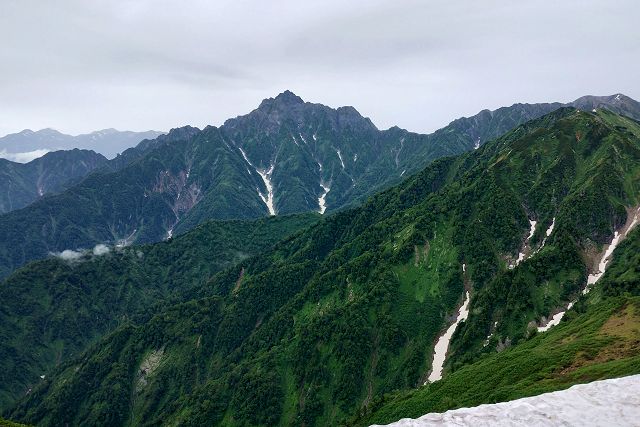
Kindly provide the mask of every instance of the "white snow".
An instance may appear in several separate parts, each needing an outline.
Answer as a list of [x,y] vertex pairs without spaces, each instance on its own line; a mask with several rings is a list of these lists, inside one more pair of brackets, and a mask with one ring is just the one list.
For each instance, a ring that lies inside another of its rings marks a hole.
[[614,232],[614,236],[611,242],[605,251],[599,263],[596,271],[588,276],[587,285],[581,293],[586,294],[590,291],[591,286],[597,282],[604,274],[613,253],[617,246],[636,225],[640,215],[640,208],[638,208],[631,222],[627,228],[620,233],[617,231]]
[[317,137],[315,132],[312,136],[313,140],[316,141],[317,141]]
[[566,311],[562,311],[552,316],[552,318],[548,321],[546,325],[542,326],[541,326],[537,328],[538,332],[544,332],[548,330],[552,327],[558,325],[562,319]]
[[325,185],[323,182],[320,182],[320,186],[321,186],[323,190],[323,194],[319,197],[318,201],[319,205],[319,213],[323,215],[326,210],[327,206],[326,205],[326,197],[329,191],[330,191],[330,187]]
[[263,180],[267,191],[266,197],[260,192],[259,194],[261,198],[266,205],[271,216],[276,215],[274,204],[274,195],[273,186],[271,180],[271,176],[274,170],[275,164],[271,164],[269,170],[264,170],[256,169],[256,170]]
[[555,226],[555,224],[556,218],[554,217],[550,226],[546,231],[545,234],[545,236],[540,247],[536,252],[540,250],[545,246],[547,238],[551,235]]
[[403,176],[406,172],[406,170],[403,170],[400,175],[401,176]]
[[480,137],[478,137],[478,138],[474,145],[474,150],[475,150],[479,149],[480,145]]
[[356,153],[353,158],[353,161],[356,162],[357,162],[358,156]]
[[[587,284],[581,293],[585,295],[590,291],[592,286],[599,281],[602,276],[604,275],[608,264],[615,249],[621,241],[634,227],[638,222],[640,215],[640,208],[638,208],[629,226],[624,228],[621,232],[615,231],[613,239],[603,254],[596,271],[589,275],[587,279]],[[568,304],[567,309],[556,314],[552,318],[546,325],[537,328],[538,332],[543,332],[560,323],[560,322],[567,310],[571,309],[577,300],[577,299]]]
[[592,108],[592,112],[595,113],[598,111],[594,108],[593,110]]
[[246,154],[242,148],[238,147],[244,159],[249,165],[255,169],[255,168],[251,162],[248,158]]
[[134,236],[138,229],[134,229],[132,233],[128,236],[123,239],[118,240],[118,241],[115,246],[118,248],[120,248],[128,246],[132,244]]
[[260,169],[254,166],[248,158],[246,154],[242,148],[238,147],[243,157],[248,164],[259,174],[263,181],[267,190],[267,194],[265,196],[257,187],[256,189],[259,196],[265,204],[271,216],[276,215],[274,204],[274,195],[273,186],[271,181],[271,177],[276,163],[272,163],[268,169]]
[[621,98],[621,94],[617,94],[615,98],[615,100],[618,100],[618,102]]
[[432,366],[432,370],[426,383],[440,380],[442,377],[442,373],[444,364],[448,350],[450,341],[459,323],[467,319],[469,312],[468,307],[470,299],[469,292],[467,291],[462,305],[459,310],[455,321],[438,340],[435,346]]
[[416,419],[403,419],[387,425],[397,427],[451,426],[479,426],[561,426],[572,427],[612,426],[625,427],[638,426],[640,418],[640,374],[621,378],[604,380],[573,386],[568,389],[500,403],[479,405],[475,407],[451,410],[443,413],[431,413]]
[[515,263],[516,266],[525,259],[525,251],[529,244],[529,242],[533,235],[536,227],[537,221],[531,220],[529,220],[530,224],[530,230],[529,234],[526,239],[525,243],[525,247],[523,248],[523,252],[520,252],[518,257]]
[[546,237],[548,237],[552,234],[555,224],[555,222],[556,218],[554,217],[550,226],[547,230],[545,234],[546,234]]
[[336,149],[336,152],[339,158],[342,168],[343,169],[345,169],[345,165],[343,159],[341,155],[341,151],[338,149]]
[[171,228],[167,231],[167,235],[166,240],[171,239],[173,234],[173,227]]

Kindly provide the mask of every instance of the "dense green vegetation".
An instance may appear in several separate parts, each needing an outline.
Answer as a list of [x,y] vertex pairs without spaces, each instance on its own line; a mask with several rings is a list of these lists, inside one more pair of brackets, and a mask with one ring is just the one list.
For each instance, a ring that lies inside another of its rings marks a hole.
[[[0,278],[29,261],[43,258],[51,251],[92,247],[96,244],[128,239],[140,243],[160,241],[171,231],[174,235],[182,233],[209,219],[242,219],[266,216],[269,212],[260,194],[267,196],[267,189],[257,170],[265,171],[274,166],[271,176],[274,207],[278,215],[319,210],[319,198],[324,191],[320,184],[330,187],[326,200],[328,212],[358,204],[372,194],[420,170],[435,159],[471,150],[474,146],[499,136],[518,125],[558,108],[560,104],[519,104],[491,112],[484,111],[473,117],[460,119],[430,135],[415,134],[396,127],[381,131],[352,107],[331,108],[318,104],[306,103],[289,91],[264,101],[257,109],[246,115],[229,120],[219,128],[209,126],[202,130],[188,126],[142,143],[110,161],[93,174],[62,193],[44,198],[21,210],[0,217]],[[244,151],[251,164],[246,161],[240,149]]]
[[[432,346],[461,299],[465,286],[472,294],[470,318],[457,329],[446,365],[447,378],[462,376],[475,360],[518,354],[520,347],[545,342],[568,328],[563,325],[537,338],[531,326],[578,295],[591,265],[587,255],[600,250],[627,219],[626,207],[637,206],[640,182],[640,126],[636,121],[604,111],[592,113],[561,109],[519,127],[469,154],[441,159],[399,185],[374,196],[361,207],[335,213],[302,232],[199,283],[161,307],[155,307],[125,323],[75,358],[59,365],[8,413],[12,418],[42,425],[69,424],[137,425],[158,424],[201,425],[207,423],[227,425],[334,425],[345,421],[364,407],[379,408],[383,395],[421,385],[431,368]],[[600,351],[595,324],[622,309],[622,297],[613,296],[590,308],[581,301],[567,318],[581,318],[585,325],[575,331],[592,331],[592,338],[576,339],[577,353],[592,345]],[[537,220],[528,259],[509,269],[527,241],[530,220]],[[538,375],[523,368],[520,372],[525,383]],[[599,375],[623,373],[626,367],[599,371]]]
[[65,189],[69,182],[83,178],[93,170],[107,164],[107,159],[103,156],[92,151],[75,149],[73,150],[52,152],[25,164],[0,159],[0,214],[22,208],[26,206],[45,194],[55,193]]
[[440,381],[418,389],[382,396],[349,422],[354,425],[386,424],[402,418],[415,418],[430,412],[443,412],[450,409],[500,402],[562,389],[579,383],[640,373],[640,297],[639,252],[640,242],[640,228],[638,228],[616,249],[612,264],[594,290],[581,298],[574,310],[568,312],[564,322],[544,333],[533,335],[523,343],[505,351],[488,355],[475,363],[461,368]]
[[40,375],[48,374],[53,367],[85,349],[92,341],[136,315],[142,318],[160,307],[183,299],[194,289],[204,288],[212,275],[266,249],[295,232],[311,225],[319,219],[319,214],[302,214],[252,221],[213,221],[202,224],[190,232],[171,240],[153,245],[113,248],[104,255],[87,254],[76,260],[65,261],[55,257],[31,263],[14,273],[0,284],[0,385],[0,407],[4,407],[41,381]]
[[394,395],[388,395],[372,403],[367,411],[350,421],[355,425],[387,424],[403,418],[416,418],[431,412],[443,412],[450,409],[511,400],[566,388],[575,384],[640,373],[640,355],[637,350],[640,337],[640,298],[619,297],[609,299],[594,306],[573,319],[508,350],[488,356],[449,375],[445,379],[415,390]]
[[23,424],[16,423],[5,419],[1,417],[0,418],[0,427],[25,427],[25,425]]

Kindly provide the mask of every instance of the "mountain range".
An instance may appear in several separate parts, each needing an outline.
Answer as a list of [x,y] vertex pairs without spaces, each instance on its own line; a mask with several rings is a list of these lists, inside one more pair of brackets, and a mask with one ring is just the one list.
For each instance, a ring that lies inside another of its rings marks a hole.
[[[138,180],[111,182],[121,191],[130,182],[143,182],[143,171],[167,171],[155,182],[164,189],[181,188],[177,195],[208,193],[204,191],[185,193],[206,171],[195,159],[208,159],[235,179],[216,181],[219,198],[228,182],[236,184],[224,204],[204,197],[193,206],[205,210],[259,209],[262,219],[237,222],[202,222],[209,216],[202,213],[192,231],[165,242],[141,247],[113,248],[99,244],[89,251],[62,251],[55,257],[26,265],[3,281],[0,311],[3,415],[37,425],[203,425],[368,425],[466,405],[517,398],[596,379],[639,373],[638,340],[640,213],[640,122],[600,106],[519,105],[459,120],[432,135],[420,136],[395,128],[379,132],[378,173],[390,168],[390,176],[369,185],[380,190],[356,207],[329,198],[343,173],[359,178],[345,159],[358,153],[358,161],[374,154],[350,151],[338,141],[310,147],[331,129],[357,147],[355,135],[370,135],[371,125],[349,108],[329,111],[318,128],[293,127],[297,114],[312,115],[317,109],[287,93],[265,102],[250,115],[160,144],[117,172],[91,174],[80,186],[99,177],[138,176]],[[436,366],[435,347],[451,324],[456,325],[443,362],[443,379],[429,383]],[[320,210],[324,188],[329,215],[290,215],[289,200],[318,200],[311,210]],[[275,180],[282,163],[301,171],[295,185]],[[193,154],[174,169],[167,167],[172,154]],[[306,181],[319,186],[305,199]],[[501,136],[489,137],[521,119]],[[56,199],[50,195],[31,206]],[[429,165],[412,165],[415,157]],[[247,181],[245,193],[236,183]]]
[[[275,97],[265,100],[249,114],[228,120],[220,127],[209,126],[202,130],[189,126],[172,130],[168,134],[139,144],[135,159],[129,161],[126,152],[62,193],[45,197],[22,209],[0,217],[0,275],[4,276],[30,260],[46,257],[48,253],[92,247],[97,244],[154,242],[184,232],[209,219],[245,219],[312,211],[331,212],[359,204],[372,194],[385,188],[420,170],[433,160],[471,150],[523,123],[559,108],[561,104],[518,104],[493,111],[484,110],[475,116],[456,120],[446,127],[428,135],[417,134],[395,127],[379,131],[370,119],[363,117],[352,107],[331,108],[323,105],[305,102],[289,90]],[[628,116],[638,118],[639,103],[622,95],[608,97],[583,97],[570,104],[581,108],[611,105]]]
[[164,132],[152,131],[137,132],[129,131],[119,131],[115,129],[106,129],[85,134],[74,136],[61,133],[53,129],[48,128],[35,131],[27,129],[20,132],[0,137],[0,157],[17,162],[24,163],[35,159],[50,151],[71,150],[75,148],[94,151],[101,154],[110,159],[115,157],[127,149],[136,145],[143,140],[156,138]]
[[0,195],[0,213],[4,213],[24,207],[46,194],[59,192],[72,185],[75,181],[84,177],[97,168],[106,164],[107,160],[104,156],[88,150],[72,149],[74,150],[50,152],[38,158],[27,163],[18,163],[0,158],[0,187],[2,191]]

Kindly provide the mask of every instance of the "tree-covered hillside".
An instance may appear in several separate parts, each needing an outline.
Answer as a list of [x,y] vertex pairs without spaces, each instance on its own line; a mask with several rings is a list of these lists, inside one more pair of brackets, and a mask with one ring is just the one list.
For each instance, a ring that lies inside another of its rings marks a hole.
[[424,382],[431,368],[434,343],[450,321],[448,315],[455,312],[466,290],[471,296],[469,319],[455,332],[444,376],[455,375],[480,357],[529,342],[546,316],[563,308],[581,293],[598,257],[629,220],[628,209],[638,206],[640,179],[640,123],[606,111],[586,112],[565,108],[525,124],[470,153],[438,160],[401,184],[374,196],[361,207],[336,213],[267,252],[245,260],[182,295],[183,302],[161,309],[147,319],[132,319],[79,356],[54,370],[8,413],[14,419],[46,425],[62,423],[116,425],[178,424],[183,425],[338,425],[390,392],[415,388]]
[[404,418],[415,418],[430,412],[443,412],[450,409],[511,400],[566,388],[575,384],[640,373],[640,276],[638,272],[640,248],[640,229],[636,229],[617,250],[609,268],[594,290],[582,298],[574,310],[569,313],[568,320],[544,333],[534,334],[525,342],[499,353],[492,352],[475,363],[460,368],[441,381],[414,390],[395,393],[379,398],[350,421],[350,425],[386,424]]
[[249,257],[260,253],[291,234],[316,222],[320,215],[311,213],[250,221],[210,221],[179,237],[155,245],[120,247],[97,246],[90,251],[61,253],[44,260],[31,263],[15,272],[0,284],[0,407],[5,408],[16,398],[23,396],[58,364],[77,355],[99,337],[131,318],[144,318],[164,306],[176,301],[181,301],[195,289],[205,288],[212,275]]
[[75,149],[67,151],[50,152],[41,157],[24,164],[0,159],[0,213],[4,213],[24,207],[46,194],[56,193],[65,189],[73,182],[83,178],[95,169],[105,165],[108,161],[105,157],[92,151]]
[[[484,110],[475,116],[456,120],[446,127],[428,135],[417,134],[395,127],[382,131],[351,107],[332,108],[319,104],[308,103],[287,90],[276,97],[264,100],[258,108],[246,115],[228,120],[220,127],[209,126],[202,130],[188,126],[142,143],[110,161],[96,172],[61,194],[45,197],[25,208],[0,217],[0,277],[5,276],[28,261],[45,257],[50,252],[91,247],[99,243],[115,243],[124,239],[141,243],[153,242],[187,231],[207,219],[239,219],[310,211],[331,212],[359,204],[369,196],[421,170],[433,160],[471,150],[527,121],[559,108],[561,104],[518,104],[493,111]],[[614,99],[599,100],[597,105],[615,104],[619,111],[634,114],[637,104],[627,98],[622,104]]]

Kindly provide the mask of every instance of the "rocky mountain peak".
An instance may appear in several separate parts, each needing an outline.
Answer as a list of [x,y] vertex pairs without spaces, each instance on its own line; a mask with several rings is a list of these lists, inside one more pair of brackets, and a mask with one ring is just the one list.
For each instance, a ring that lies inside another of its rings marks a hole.
[[302,105],[305,103],[303,99],[296,95],[292,91],[286,90],[273,98],[268,98],[262,101],[258,109],[261,110],[270,110],[275,109],[279,110],[288,109],[295,106]]

